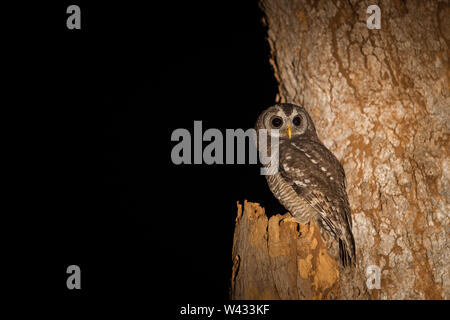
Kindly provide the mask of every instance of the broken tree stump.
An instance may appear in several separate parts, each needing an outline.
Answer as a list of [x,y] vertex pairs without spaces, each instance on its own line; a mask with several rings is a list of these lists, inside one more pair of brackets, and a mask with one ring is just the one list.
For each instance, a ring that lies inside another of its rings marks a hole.
[[333,257],[329,252],[330,241],[323,240],[319,228],[315,222],[311,221],[309,225],[305,225],[282,220],[286,215],[275,215],[268,219],[263,208],[258,204],[245,201],[243,206],[238,203],[238,210],[235,229],[232,254],[233,264],[230,294],[231,299],[277,299],[287,300],[306,299],[366,299],[370,297],[365,287],[365,280],[358,267],[352,270],[342,270],[337,256]]

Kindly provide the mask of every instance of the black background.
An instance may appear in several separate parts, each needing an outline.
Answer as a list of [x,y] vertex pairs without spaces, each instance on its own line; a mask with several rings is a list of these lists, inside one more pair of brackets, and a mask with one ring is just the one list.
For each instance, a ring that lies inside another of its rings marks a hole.
[[[184,1],[156,5],[151,2],[77,1],[59,1],[52,3],[21,4],[4,14],[15,13],[8,29],[5,64],[13,71],[6,76],[13,99],[3,120],[13,126],[6,134],[4,145],[13,147],[8,156],[13,160],[4,169],[12,177],[4,194],[12,204],[6,214],[14,220],[5,226],[7,237],[4,248],[12,255],[3,261],[8,270],[3,279],[13,284],[10,296],[31,296],[44,307],[63,306],[66,311],[82,310],[86,306],[104,306],[103,310],[113,311],[119,306],[129,302],[149,307],[148,311],[166,310],[168,319],[177,314],[181,305],[215,303],[227,300],[232,266],[231,255],[233,231],[237,208],[236,202],[246,200],[262,203],[269,215],[285,211],[272,196],[257,165],[174,165],[171,161],[171,133],[177,128],[185,128],[192,132],[194,120],[202,120],[204,129],[251,128],[261,111],[274,103],[278,88],[269,62],[270,50],[257,1]],[[73,264],[81,266],[82,290],[68,290],[66,268]],[[66,9],[72,3],[81,7],[81,30],[68,30]],[[295,305],[277,304],[276,312],[296,310]],[[344,310],[355,305],[343,304]]]
[[[27,166],[34,215],[28,216],[33,241],[27,244],[31,251],[29,262],[38,260],[43,274],[37,287],[54,297],[84,301],[107,297],[144,298],[156,293],[164,301],[180,302],[224,300],[228,298],[233,230],[237,209],[236,202],[246,199],[261,203],[271,210],[284,211],[271,194],[257,165],[174,165],[171,160],[173,130],[184,127],[193,133],[194,120],[201,120],[204,128],[232,129],[253,127],[259,112],[274,103],[277,87],[269,61],[270,50],[257,1],[208,1],[167,3],[163,5],[83,1],[63,2],[36,8],[45,13],[30,22],[36,26],[28,31],[22,61],[27,77],[17,80],[28,82],[33,89],[19,94],[25,99],[32,98],[32,108],[27,113],[27,145],[32,164]],[[82,291],[66,289],[66,267],[72,264],[80,265],[82,273]],[[72,3],[81,7],[81,30],[68,30],[66,9]]]

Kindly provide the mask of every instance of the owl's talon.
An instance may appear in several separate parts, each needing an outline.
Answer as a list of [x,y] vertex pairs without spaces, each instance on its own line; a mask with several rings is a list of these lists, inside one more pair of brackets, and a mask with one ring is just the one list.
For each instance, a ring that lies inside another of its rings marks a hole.
[[281,222],[289,222],[298,223],[295,219],[294,217],[290,216],[283,218],[279,221],[279,224],[281,224]]

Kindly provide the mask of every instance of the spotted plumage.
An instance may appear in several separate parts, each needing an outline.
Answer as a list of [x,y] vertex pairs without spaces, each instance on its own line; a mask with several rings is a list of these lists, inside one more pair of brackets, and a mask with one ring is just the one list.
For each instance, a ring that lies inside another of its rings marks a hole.
[[355,261],[355,245],[352,233],[352,223],[348,199],[346,191],[345,174],[341,165],[337,159],[321,142],[317,136],[314,124],[306,110],[302,107],[291,104],[278,104],[265,110],[258,119],[256,129],[267,129],[270,136],[275,136],[279,138],[279,152],[273,156],[279,156],[279,165],[278,172],[266,176],[268,184],[273,194],[290,213],[297,222],[307,223],[314,218],[322,228],[338,241],[341,261],[344,266],[352,265]]

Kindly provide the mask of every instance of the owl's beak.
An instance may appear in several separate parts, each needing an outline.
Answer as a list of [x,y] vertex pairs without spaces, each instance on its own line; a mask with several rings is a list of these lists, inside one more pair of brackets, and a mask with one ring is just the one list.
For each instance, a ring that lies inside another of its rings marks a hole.
[[291,139],[291,126],[289,125],[288,124],[286,128],[286,132],[287,134],[289,139]]

